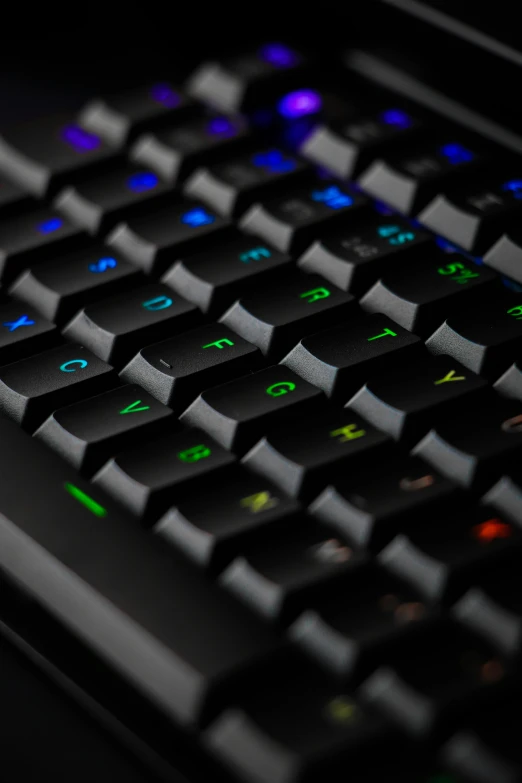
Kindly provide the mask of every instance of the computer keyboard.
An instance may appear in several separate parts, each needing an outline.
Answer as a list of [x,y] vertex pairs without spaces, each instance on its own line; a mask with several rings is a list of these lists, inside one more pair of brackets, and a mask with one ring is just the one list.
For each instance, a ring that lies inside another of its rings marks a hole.
[[6,131],[0,141],[0,566],[5,579],[46,611],[51,636],[57,622],[89,652],[94,682],[102,662],[121,691],[142,699],[166,726],[184,732],[215,765],[217,780],[257,783],[367,783],[382,779],[415,783],[509,783],[522,779],[520,743],[522,500],[522,185],[520,161],[507,151],[353,75],[332,74],[284,43],[266,43],[235,59],[203,64],[180,89],[165,80],[92,101],[76,116],[61,116]]

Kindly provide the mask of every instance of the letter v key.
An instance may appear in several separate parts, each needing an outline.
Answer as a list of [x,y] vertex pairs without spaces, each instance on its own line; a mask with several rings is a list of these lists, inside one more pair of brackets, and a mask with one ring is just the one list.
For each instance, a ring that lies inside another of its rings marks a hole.
[[137,400],[118,412],[120,415],[149,410],[151,406],[145,405],[137,407],[141,405],[141,400]]

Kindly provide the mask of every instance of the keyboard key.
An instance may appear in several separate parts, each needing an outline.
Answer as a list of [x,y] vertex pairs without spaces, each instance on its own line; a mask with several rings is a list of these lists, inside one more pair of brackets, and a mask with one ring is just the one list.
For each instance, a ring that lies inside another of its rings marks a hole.
[[496,275],[484,266],[479,266],[461,256],[441,253],[428,261],[424,259],[406,269],[393,270],[385,274],[368,292],[361,301],[361,306],[371,312],[382,312],[407,329],[426,336],[430,335],[451,314],[472,311],[500,291]]
[[261,355],[257,348],[241,338],[225,326],[218,324],[209,324],[144,348],[132,359],[120,374],[124,380],[136,383],[146,389],[164,404],[181,411],[204,389],[250,372],[261,364]]
[[287,531],[267,536],[248,549],[228,566],[219,579],[220,584],[244,603],[267,620],[287,623],[292,621],[326,585],[338,584],[344,576],[361,568],[366,561],[364,555],[357,554],[339,538],[334,537],[324,528],[314,522],[303,519],[299,525]]
[[343,402],[363,385],[368,376],[374,373],[399,368],[421,354],[421,342],[418,337],[406,331],[385,316],[374,315],[360,318],[353,322],[322,333],[303,338],[297,346],[284,358],[282,363],[321,389],[330,397]]
[[80,250],[37,265],[23,272],[10,289],[10,295],[32,306],[46,318],[61,324],[67,321],[84,305],[93,300],[102,299],[112,294],[143,282],[144,278],[139,270],[116,253],[109,251],[101,245],[95,246],[87,245]]
[[56,344],[59,338],[59,334],[54,325],[42,317],[32,308],[12,301],[8,303],[0,305],[0,364],[6,364],[39,352]]
[[194,494],[166,513],[154,528],[154,532],[173,545],[198,565],[208,568],[214,573],[219,572],[242,551],[268,531],[297,527],[300,523],[301,510],[299,505],[262,477],[253,476],[239,468],[234,474],[230,474],[227,486],[214,488],[202,494]]
[[378,555],[378,560],[387,570],[411,584],[427,601],[452,603],[474,584],[476,579],[498,567],[513,555],[513,550],[520,552],[522,541],[522,531],[490,507],[484,506],[474,508],[469,505],[453,514],[449,509],[442,513],[428,525],[425,520],[417,519],[415,526],[411,525],[407,533],[398,536]]
[[65,184],[72,181],[88,167],[93,169],[106,164],[115,157],[116,151],[99,136],[81,127],[73,116],[62,115],[26,123],[22,126],[13,127],[3,133],[0,139],[0,167],[17,185],[39,197],[46,197]]
[[253,153],[239,155],[225,162],[198,169],[185,183],[184,194],[196,200],[200,200],[223,217],[236,218],[255,202],[272,197],[285,188],[292,187],[300,181],[310,177],[310,166],[304,161],[278,148],[261,148]]
[[306,140],[300,151],[302,155],[314,163],[324,167],[338,177],[352,179],[369,166],[372,161],[404,145],[409,145],[420,128],[420,122],[405,111],[386,109],[374,115],[356,118],[330,126],[320,124]]
[[205,732],[205,743],[212,753],[245,783],[301,783],[311,780],[338,783],[349,774],[354,780],[384,780],[398,746],[402,746],[404,756],[409,751],[403,739],[398,741],[396,730],[377,714],[363,707],[352,697],[313,668],[293,661],[273,673],[269,688],[263,688],[261,682],[256,689],[243,690],[240,704],[226,711],[215,720]]
[[325,280],[317,275],[294,274],[291,278],[278,284],[276,288],[270,287],[256,291],[247,297],[241,298],[222,316],[221,321],[247,340],[259,347],[269,360],[276,361],[286,354],[299,340],[301,336],[315,333],[349,319],[357,310],[354,298],[331,285],[325,286]]
[[56,451],[78,470],[87,475],[91,475],[113,455],[125,449],[138,446],[144,439],[176,426],[173,412],[158,402],[144,390],[136,386],[129,385],[114,389],[92,398],[55,411],[38,429],[34,435]]
[[484,502],[495,508],[503,515],[507,517],[517,525],[522,526],[522,476],[516,463],[511,465],[507,472],[487,493],[484,497]]
[[283,422],[287,423],[291,417],[302,419],[322,404],[323,396],[320,391],[283,366],[273,366],[232,382],[204,391],[182,415],[181,420],[187,424],[200,427],[209,433],[225,448],[243,453],[271,429]]
[[206,244],[212,246],[216,241],[217,237],[230,229],[230,225],[218,215],[196,203],[186,201],[162,207],[148,214],[136,217],[115,227],[107,239],[108,244],[119,251],[133,263],[148,273],[161,272],[181,255],[201,249]]
[[173,266],[162,278],[164,283],[195,304],[205,313],[220,314],[242,294],[267,283],[272,284],[283,274],[294,266],[290,257],[254,239],[239,236],[202,254],[194,255],[176,262]]
[[260,237],[283,252],[300,253],[314,239],[337,224],[344,225],[360,221],[367,210],[367,200],[362,196],[335,184],[320,182],[308,188],[297,189],[262,204],[256,204],[249,209],[240,221],[240,229]]
[[2,216],[8,213],[10,214],[15,211],[29,206],[32,200],[27,191],[22,189],[6,177],[2,175],[0,178],[0,212]]
[[[259,664],[275,656],[282,642],[237,603],[208,583],[181,557],[116,509],[114,504],[94,487],[76,477],[70,467],[38,441],[31,439],[11,422],[1,416],[0,491],[0,565],[5,576],[45,612],[45,636],[53,642],[57,622],[75,636],[79,635],[87,652],[104,661],[116,678],[115,684],[130,692],[125,706],[130,715],[135,696],[139,694],[139,704],[150,706],[172,726],[172,722],[193,727],[233,700],[241,679],[257,670]],[[94,662],[89,673],[102,690],[108,681],[100,674],[100,666]],[[82,673],[86,674],[89,656],[81,656]],[[63,644],[63,633],[56,640]]]
[[0,410],[31,432],[48,417],[53,410],[73,402],[75,399],[88,397],[117,385],[118,380],[113,368],[100,360],[83,347],[73,344],[69,344],[8,365],[0,369]]
[[516,224],[522,214],[522,207],[520,203],[520,192],[511,188],[512,181],[506,181],[498,177],[488,183],[456,191],[447,195],[440,195],[424,208],[418,218],[421,223],[467,251],[479,255],[492,246],[512,224]]
[[198,312],[195,306],[173,293],[172,290],[161,284],[151,283],[116,297],[88,305],[79,312],[66,327],[63,332],[67,339],[76,340],[87,347],[103,360],[119,366],[127,361],[142,347],[153,343],[168,334],[182,332],[198,323]]
[[67,219],[59,216],[57,212],[43,206],[38,206],[34,209],[28,210],[17,215],[0,218],[0,277],[4,283],[11,281],[27,267],[66,251],[85,242],[85,234]]
[[434,613],[410,586],[372,564],[357,570],[345,584],[314,602],[311,608],[306,609],[289,628],[289,636],[302,650],[333,674],[345,678],[366,676],[378,665],[393,646],[407,642],[410,635],[429,622]]
[[517,402],[505,402],[491,398],[484,397],[477,408],[463,411],[461,416],[452,422],[440,423],[418,443],[414,451],[441,472],[462,486],[468,489],[486,489],[494,483],[518,456],[522,447],[522,410]]
[[192,96],[221,110],[231,112],[243,110],[254,104],[262,105],[286,88],[292,86],[301,75],[305,62],[301,54],[285,44],[277,42],[264,44],[254,52],[218,61],[205,62],[192,74],[186,85],[187,92]]
[[97,134],[109,143],[119,147],[123,146],[143,132],[165,124],[179,121],[194,111],[195,107],[192,101],[182,94],[180,90],[167,81],[137,87],[105,98],[94,99],[86,105],[80,115],[80,121],[83,127]]
[[151,169],[171,184],[178,183],[196,168],[227,157],[236,152],[250,139],[247,123],[239,116],[211,114],[179,125],[142,136],[135,143],[130,153],[131,159],[136,163]]
[[394,454],[375,461],[371,471],[365,473],[363,465],[361,471],[336,478],[316,499],[309,508],[309,512],[322,523],[334,528],[354,547],[378,551],[388,544],[398,533],[407,529],[409,525],[417,523],[418,519],[437,519],[441,514],[459,507],[464,503],[466,497],[451,481],[432,469],[419,459]]
[[210,489],[222,480],[224,473],[234,462],[234,456],[223,449],[204,433],[194,429],[188,429],[179,433],[164,435],[113,457],[100,469],[93,479],[94,484],[102,488],[118,502],[134,515],[149,520],[157,519],[169,506],[203,487]]
[[355,469],[361,469],[365,465],[375,464],[377,460],[384,458],[391,442],[385,435],[357,416],[347,411],[316,416],[309,425],[277,429],[265,437],[245,455],[243,462],[248,468],[265,476],[290,496],[311,499],[331,481],[340,476],[348,475]]
[[519,361],[517,361],[497,380],[493,387],[504,396],[522,401],[522,371]]
[[373,377],[364,386],[348,403],[349,407],[395,439],[415,442],[431,428],[463,411],[471,417],[473,413],[482,413],[482,398],[489,399],[486,395],[487,385],[483,379],[470,372],[448,357],[437,358],[429,357],[397,372]]
[[359,231],[341,231],[318,240],[302,255],[297,264],[305,272],[321,274],[325,278],[343,290],[359,295],[363,294],[384,273],[391,270],[396,271],[415,261],[423,262],[438,253],[428,234],[412,228],[404,220],[393,218],[374,219],[373,223],[366,222]]
[[522,283],[522,239],[518,237],[517,233],[512,230],[510,232],[503,235],[488,251],[483,257],[484,264],[498,272],[509,277],[519,284]]
[[452,316],[445,321],[426,342],[427,347],[435,354],[443,353],[448,354],[472,371],[496,380],[518,356],[522,348],[522,297],[513,293],[491,297],[490,302],[479,307],[473,312]]
[[122,163],[103,172],[84,178],[76,185],[67,187],[59,193],[54,202],[55,207],[72,221],[90,233],[95,234],[107,231],[119,221],[145,208],[150,208],[152,202],[158,202],[171,192],[169,185],[154,172],[137,166]]
[[423,146],[406,156],[402,155],[393,160],[377,160],[359,177],[359,183],[364,191],[404,214],[415,215],[441,192],[445,192],[450,188],[460,184],[476,171],[481,157],[474,151],[458,142],[446,140],[442,143],[432,143]]
[[391,655],[388,664],[380,668],[363,684],[358,693],[364,704],[377,710],[384,716],[400,725],[408,734],[418,739],[437,738],[447,735],[464,716],[487,705],[507,684],[509,674],[504,663],[489,646],[484,644],[473,635],[448,622],[440,622],[439,626],[432,628],[412,639],[406,649],[399,649]]

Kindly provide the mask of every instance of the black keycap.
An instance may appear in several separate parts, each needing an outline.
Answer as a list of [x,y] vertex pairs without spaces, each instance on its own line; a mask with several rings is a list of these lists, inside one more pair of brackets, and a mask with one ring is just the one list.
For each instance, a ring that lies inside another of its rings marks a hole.
[[398,371],[372,377],[365,385],[348,403],[352,409],[397,440],[403,439],[413,443],[439,422],[443,422],[459,412],[465,411],[471,417],[482,412],[482,397],[491,402],[486,394],[487,386],[486,382],[448,357],[438,358],[428,357]]
[[239,468],[234,473],[230,473],[227,486],[215,488],[187,498],[177,506],[169,510],[154,528],[154,532],[183,552],[191,560],[215,573],[221,570],[246,547],[269,531],[283,529],[291,526],[298,530],[302,519],[299,505],[262,477],[253,476]]
[[501,514],[507,517],[517,525],[522,527],[522,477],[518,463],[513,463],[508,470],[508,475],[504,475],[487,493],[484,497],[484,502],[500,511]]
[[101,361],[89,351],[79,345],[69,344],[8,365],[0,369],[0,409],[26,429],[32,431],[54,410],[78,399],[94,395],[117,385],[118,379],[112,367]]
[[413,154],[409,152],[391,160],[377,160],[359,177],[359,183],[364,191],[404,214],[415,215],[436,196],[450,188],[460,184],[477,169],[480,159],[477,153],[455,140],[446,141],[424,145],[415,150]]
[[245,783],[302,783],[307,780],[340,783],[347,774],[355,780],[378,780],[386,778],[399,744],[405,754],[410,752],[404,740],[398,741],[395,729],[374,712],[363,707],[352,697],[313,668],[292,660],[274,671],[270,688],[263,688],[261,683],[254,689],[243,690],[240,704],[226,711],[215,720],[205,732],[204,741],[212,753]]
[[225,111],[236,111],[251,107],[253,104],[262,105],[283,90],[296,82],[302,74],[305,63],[302,54],[285,44],[277,42],[261,45],[256,51],[218,61],[208,61],[199,66],[189,79],[186,85],[187,92],[195,98]]
[[359,417],[347,410],[314,417],[313,421],[304,425],[296,422],[292,427],[275,430],[265,437],[248,452],[242,461],[248,468],[260,473],[272,481],[285,492],[294,497],[311,499],[332,480],[348,475],[355,469],[361,469],[383,458],[391,442],[389,438]]
[[430,628],[410,641],[407,647],[394,651],[386,665],[380,668],[364,682],[358,693],[364,704],[368,704],[399,725],[409,734],[421,739],[447,735],[467,713],[471,714],[501,692],[504,685],[508,683],[509,674],[505,664],[491,648],[473,635],[448,622],[441,621],[437,626]]
[[124,260],[120,254],[109,251],[101,245],[87,245],[82,249],[39,264],[23,272],[11,287],[9,293],[16,298],[29,304],[49,320],[62,324],[73,316],[82,306],[95,299],[102,299],[118,291],[142,283],[144,279],[140,271],[133,265]]
[[404,643],[410,634],[429,621],[434,611],[424,604],[418,593],[405,583],[372,564],[358,570],[334,590],[316,601],[299,616],[289,628],[289,636],[301,649],[333,674],[344,678],[365,676],[382,661],[387,652],[396,644]]
[[244,603],[267,620],[289,623],[328,585],[338,584],[347,575],[362,567],[366,561],[365,556],[354,552],[341,538],[335,537],[325,528],[310,520],[304,519],[287,531],[276,532],[253,545],[231,563],[219,578],[220,584]]
[[112,456],[125,449],[138,446],[143,440],[175,426],[173,412],[157,401],[145,391],[134,385],[127,385],[55,411],[39,428],[35,434],[77,469],[87,475],[91,475]]
[[468,313],[449,317],[426,342],[427,347],[434,353],[448,354],[472,371],[496,380],[518,356],[522,348],[522,296],[512,293],[492,297],[490,303],[485,303]]
[[27,123],[22,126],[15,126],[4,132],[0,140],[0,168],[8,174],[21,187],[39,197],[47,196],[75,178],[88,167],[92,169],[108,163],[116,154],[115,149],[104,141],[101,137],[81,127],[73,116],[61,115]]
[[516,399],[522,401],[522,371],[519,360],[512,365],[506,371],[498,380],[494,385],[494,388],[501,394],[507,397]]
[[439,517],[441,513],[460,507],[466,498],[451,481],[432,469],[419,459],[391,454],[382,459],[377,459],[371,469],[355,475],[344,475],[338,478],[319,495],[309,508],[309,512],[321,522],[334,528],[354,547],[379,551],[400,532],[406,530],[420,518],[424,520]]
[[171,192],[170,186],[153,171],[136,165],[123,163],[112,167],[105,172],[96,173],[88,178],[84,177],[75,185],[69,186],[59,193],[54,202],[55,207],[73,222],[92,234],[107,231],[119,221],[141,210],[150,209],[152,201],[157,203]]
[[436,197],[419,215],[420,222],[435,232],[468,251],[479,255],[492,246],[512,224],[516,224],[522,215],[522,205],[520,199],[521,189],[511,189],[512,182],[497,177],[483,184],[479,183],[467,188],[460,188],[454,192]]
[[129,360],[134,353],[142,347],[155,342],[168,334],[183,332],[197,323],[199,316],[196,308],[164,285],[151,283],[116,297],[88,305],[76,315],[63,331],[66,338],[76,340],[87,347],[102,359],[116,365],[120,365]]
[[183,422],[204,429],[226,448],[243,453],[270,430],[293,417],[302,419],[322,404],[323,396],[320,391],[283,366],[273,366],[237,380],[203,392],[184,413],[181,418]]
[[196,203],[185,201],[162,207],[147,214],[134,218],[115,227],[107,239],[108,244],[120,251],[132,262],[148,273],[162,271],[171,263],[187,252],[194,252],[206,244],[210,247],[216,242],[216,238],[230,229],[230,225],[218,215]]
[[3,175],[0,178],[0,213],[3,215],[8,213],[10,214],[15,211],[28,206],[32,200],[27,191],[22,189]]
[[225,162],[198,169],[187,181],[184,187],[184,193],[193,199],[200,200],[218,213],[226,217],[237,217],[256,201],[272,197],[285,188],[292,187],[298,182],[309,177],[310,167],[306,162],[276,147],[260,149],[253,153],[239,155]]
[[330,125],[321,125],[306,139],[300,151],[306,158],[330,171],[341,178],[354,178],[374,160],[402,145],[409,145],[420,128],[420,122],[408,113],[400,109],[388,108],[374,115],[352,119],[346,122]]
[[27,267],[73,248],[85,242],[86,237],[82,230],[53,210],[38,205],[35,209],[27,210],[16,215],[0,218],[0,277],[4,283],[9,282]]
[[163,277],[163,281],[187,299],[195,304],[205,313],[220,314],[242,294],[263,285],[273,285],[279,276],[294,265],[289,256],[249,237],[243,237],[239,236],[201,254],[194,255],[176,262],[173,266]]
[[415,526],[411,525],[407,534],[400,534],[379,554],[378,559],[387,570],[411,584],[429,602],[452,602],[466,591],[480,575],[498,567],[512,556],[514,547],[520,553],[522,542],[522,531],[501,516],[492,507],[482,506],[474,508],[469,505],[456,512],[444,511],[431,520],[417,519]]
[[11,301],[5,304],[0,304],[0,364],[6,364],[39,352],[56,344],[59,336],[55,326],[44,318],[32,308],[17,302]]
[[146,389],[164,404],[181,411],[203,390],[252,371],[260,365],[261,355],[257,348],[221,324],[209,324],[144,348],[131,360],[121,373],[122,378],[130,382],[134,382]]
[[351,395],[360,388],[370,375],[392,368],[397,369],[421,354],[422,343],[418,337],[406,331],[385,316],[375,315],[366,317],[362,316],[353,322],[322,333],[306,337],[285,357],[282,363],[295,371],[307,380],[320,388],[329,396],[344,402]]
[[363,196],[331,182],[317,182],[306,188],[296,189],[262,204],[257,203],[250,208],[241,219],[240,226],[246,232],[259,236],[283,252],[300,253],[313,240],[337,224],[348,225],[360,220],[367,212],[367,201]]
[[240,299],[222,316],[221,321],[243,337],[259,347],[269,360],[275,361],[283,357],[304,335],[313,334],[345,321],[358,311],[355,300],[349,295],[329,284],[325,285],[324,279],[317,275],[307,275],[295,274],[290,278],[275,286],[268,286]]
[[216,114],[212,114],[189,121],[174,128],[168,128],[144,135],[137,140],[130,153],[131,159],[140,165],[148,167],[160,175],[168,182],[173,184],[181,181],[196,168],[230,156],[238,151],[249,139],[249,133],[246,121],[239,116],[231,116]]
[[318,273],[343,290],[359,295],[363,294],[384,273],[391,270],[397,270],[414,261],[424,262],[436,254],[436,246],[431,242],[428,234],[413,228],[401,219],[391,218],[378,218],[366,223],[357,231],[342,231],[316,241],[301,257],[298,262],[299,267],[305,271]]
[[183,119],[195,109],[193,102],[167,80],[142,86],[104,98],[95,99],[86,105],[80,115],[80,121],[83,127],[97,134],[115,146],[123,146],[144,131]]
[[135,516],[155,520],[171,505],[204,486],[209,488],[222,481],[224,473],[234,462],[234,456],[223,449],[204,433],[193,428],[179,433],[164,435],[118,455],[109,460],[93,478],[93,483],[102,488]]
[[518,283],[522,283],[522,240],[516,231],[511,231],[505,234],[488,250],[483,259],[485,264],[496,271],[511,278]]
[[466,488],[484,490],[490,487],[502,474],[522,453],[522,408],[518,402],[503,402],[484,396],[482,400],[479,398],[475,407],[461,413],[458,419],[438,423],[434,429],[425,436],[415,448],[417,454],[454,481]]
[[460,255],[441,253],[431,259],[418,259],[417,263],[406,268],[388,272],[370,289],[361,302],[362,307],[371,312],[382,312],[407,329],[428,336],[453,313],[473,312],[482,302],[501,290],[495,274],[484,266],[477,265]]
[[[75,635],[95,658],[102,658],[125,688],[133,689],[171,723],[193,725],[234,699],[237,685],[248,669],[253,677],[257,664],[274,655],[282,643],[249,613],[209,583],[178,555],[117,510],[114,504],[96,489],[74,475],[74,471],[44,445],[30,438],[11,422],[0,417],[0,440],[3,446],[0,455],[0,562],[3,573],[52,618],[44,633],[52,640],[57,621]],[[104,689],[99,665],[94,663],[89,674]],[[88,656],[82,656],[82,671],[85,676]],[[132,691],[126,704],[129,711],[134,700]]]

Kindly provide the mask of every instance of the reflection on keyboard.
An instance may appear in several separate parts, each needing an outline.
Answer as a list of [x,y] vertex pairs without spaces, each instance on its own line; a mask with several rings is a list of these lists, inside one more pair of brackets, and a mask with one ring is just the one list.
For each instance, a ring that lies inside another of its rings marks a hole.
[[0,566],[170,720],[197,730],[206,749],[244,783],[336,783],[398,779],[432,783],[505,783],[522,777],[520,697],[522,505],[522,164],[470,133],[368,85],[347,84],[338,94],[315,64],[283,43],[269,43],[245,55],[201,66],[182,88],[163,81],[93,101],[79,115],[48,118],[0,138],[0,410],[18,426],[1,419]]

